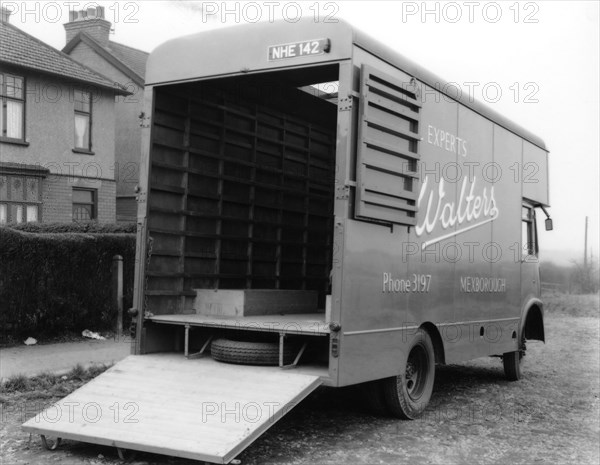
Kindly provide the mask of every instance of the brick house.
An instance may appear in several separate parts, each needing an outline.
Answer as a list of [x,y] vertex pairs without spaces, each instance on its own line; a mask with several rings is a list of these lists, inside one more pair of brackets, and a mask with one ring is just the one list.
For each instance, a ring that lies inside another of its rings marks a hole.
[[146,62],[149,54],[145,52],[110,40],[111,23],[105,19],[104,8],[100,6],[86,10],[70,12],[70,21],[64,25],[66,33],[66,44],[62,51],[77,61],[118,83],[132,94],[128,97],[118,100],[115,105],[116,128],[115,143],[117,194],[117,221],[135,221],[137,214],[135,187],[139,180],[139,167],[141,143],[141,132],[139,116],[143,109],[143,100]]
[[129,94],[112,81],[19,29],[9,23],[9,12],[2,10],[0,28],[0,223],[93,221],[102,223],[114,222],[116,217],[115,144],[115,98],[125,98]]

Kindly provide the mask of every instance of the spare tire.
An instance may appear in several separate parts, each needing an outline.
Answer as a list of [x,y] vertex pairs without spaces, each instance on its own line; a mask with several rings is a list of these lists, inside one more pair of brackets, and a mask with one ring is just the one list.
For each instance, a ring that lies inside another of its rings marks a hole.
[[[275,342],[260,342],[238,341],[221,338],[211,342],[211,352],[213,359],[221,362],[244,365],[252,365],[275,366],[279,365],[279,343]],[[293,362],[297,352],[292,344],[284,344],[284,364],[289,364]]]

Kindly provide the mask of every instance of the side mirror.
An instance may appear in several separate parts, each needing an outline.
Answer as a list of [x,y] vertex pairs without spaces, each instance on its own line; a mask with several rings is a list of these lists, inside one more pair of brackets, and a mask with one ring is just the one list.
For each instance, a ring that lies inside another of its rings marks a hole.
[[547,218],[545,221],[545,230],[548,231],[552,231],[553,229],[553,221],[551,218]]

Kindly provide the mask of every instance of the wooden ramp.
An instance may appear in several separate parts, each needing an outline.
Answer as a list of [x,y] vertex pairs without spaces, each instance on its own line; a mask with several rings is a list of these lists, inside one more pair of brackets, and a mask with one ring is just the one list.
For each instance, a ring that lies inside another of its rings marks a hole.
[[128,357],[79,389],[23,424],[23,431],[54,437],[217,463],[228,463],[321,383],[320,377],[272,367],[241,366],[219,363],[209,358],[187,360],[180,354],[154,354]]

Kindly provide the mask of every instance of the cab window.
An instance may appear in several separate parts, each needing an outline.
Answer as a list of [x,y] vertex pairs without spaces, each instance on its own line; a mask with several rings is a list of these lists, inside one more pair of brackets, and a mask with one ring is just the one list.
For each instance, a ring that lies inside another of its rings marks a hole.
[[535,211],[532,207],[524,206],[522,208],[522,242],[521,242],[523,258],[532,257],[537,257],[538,253]]

